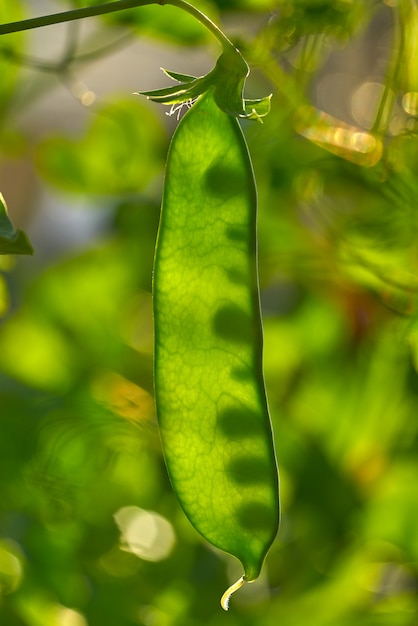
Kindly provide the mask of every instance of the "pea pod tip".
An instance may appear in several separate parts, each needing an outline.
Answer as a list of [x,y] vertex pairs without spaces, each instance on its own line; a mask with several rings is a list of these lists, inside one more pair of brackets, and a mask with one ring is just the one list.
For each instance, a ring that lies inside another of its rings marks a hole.
[[227,611],[229,610],[229,603],[231,595],[242,587],[245,581],[244,576],[241,576],[237,581],[228,588],[222,596],[221,601],[221,605],[224,610]]

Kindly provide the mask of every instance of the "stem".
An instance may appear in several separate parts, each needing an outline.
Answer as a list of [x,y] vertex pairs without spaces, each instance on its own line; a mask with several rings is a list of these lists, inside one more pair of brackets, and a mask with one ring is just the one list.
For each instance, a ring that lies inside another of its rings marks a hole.
[[394,101],[392,93],[392,89],[400,71],[401,62],[404,52],[405,42],[403,30],[400,21],[398,12],[395,12],[395,22],[394,27],[395,33],[394,40],[397,35],[398,47],[395,54],[395,58],[391,61],[389,70],[386,79],[383,92],[379,104],[374,123],[370,131],[372,133],[376,133],[383,132],[383,122],[389,118],[389,106],[393,107]]
[[229,602],[231,595],[241,588],[243,585],[245,581],[244,576],[243,576],[228,588],[223,595],[221,599],[221,605],[224,610],[227,611],[229,610]]
[[63,12],[19,21],[0,25],[0,35],[7,34],[29,30],[60,23],[68,22],[84,18],[97,16],[119,11],[152,4],[162,4],[156,0],[118,0],[113,2]]
[[124,10],[136,8],[153,4],[166,5],[172,5],[185,11],[195,18],[213,34],[218,40],[224,50],[232,48],[235,53],[236,49],[232,43],[213,21],[200,11],[184,0],[118,0],[109,3],[76,9],[54,14],[19,21],[6,24],[0,24],[0,35],[9,34],[75,20],[107,14]]
[[172,5],[184,10],[194,17],[212,33],[218,40],[224,50],[231,48],[236,52],[236,48],[228,38],[214,22],[199,10],[184,0],[161,0],[160,4]]

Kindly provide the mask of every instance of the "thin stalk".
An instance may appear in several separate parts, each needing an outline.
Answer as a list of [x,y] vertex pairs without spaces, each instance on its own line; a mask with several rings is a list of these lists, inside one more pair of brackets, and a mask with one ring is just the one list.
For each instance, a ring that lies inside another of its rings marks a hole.
[[375,120],[372,127],[370,130],[371,134],[381,132],[384,130],[382,122],[384,121],[384,118],[389,118],[388,111],[388,107],[393,107],[393,98],[391,86],[387,80],[386,82],[379,102],[379,106],[377,111]]
[[0,25],[0,35],[9,34],[56,24],[68,22],[89,17],[93,17],[152,4],[163,4],[157,0],[118,0],[113,2],[57,13]]
[[209,18],[199,10],[184,0],[160,0],[160,4],[164,5],[165,4],[175,6],[184,10],[194,17],[212,33],[218,40],[224,50],[231,49],[235,52],[236,48],[228,38],[216,24]]
[[9,34],[56,24],[68,22],[85,18],[99,16],[115,12],[136,8],[153,4],[174,6],[185,11],[195,18],[213,34],[218,40],[224,50],[231,49],[236,53],[236,49],[232,43],[213,21],[200,11],[184,0],[118,0],[109,3],[80,8],[54,14],[28,19],[6,24],[0,24],[0,35]]
[[376,133],[383,132],[385,119],[389,119],[389,112],[392,107],[393,109],[394,99],[393,93],[392,91],[400,70],[402,58],[404,53],[405,42],[404,35],[398,12],[395,12],[395,16],[394,29],[395,33],[394,38],[397,41],[395,57],[391,62],[389,71],[385,83],[383,92],[379,104],[374,123],[370,131],[372,133]]

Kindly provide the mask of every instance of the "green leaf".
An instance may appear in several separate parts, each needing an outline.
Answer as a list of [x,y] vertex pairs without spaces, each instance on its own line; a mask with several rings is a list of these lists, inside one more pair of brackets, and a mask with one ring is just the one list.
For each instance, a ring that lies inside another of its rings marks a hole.
[[243,95],[245,80],[249,73],[249,68],[246,62],[240,54],[235,54],[229,49],[224,51],[218,59],[215,67],[212,73],[212,79],[215,86],[214,97],[216,102],[221,109],[230,115],[241,116],[245,116],[245,108],[243,99]]
[[245,102],[246,119],[252,120],[256,120],[262,122],[262,118],[266,116],[270,112],[271,106],[271,100],[272,94],[268,96],[260,99],[245,99],[244,104]]
[[214,92],[210,89],[181,120],[172,141],[168,157],[161,218],[154,270],[155,380],[157,411],[168,469],[172,483],[187,516],[198,531],[215,546],[237,557],[244,566],[246,580],[251,581],[258,577],[265,556],[277,532],[279,513],[277,471],[262,371],[262,335],[258,293],[256,258],[256,189],[249,153],[238,121],[221,110],[216,103]]
[[34,251],[30,243],[26,234],[22,230],[14,228],[8,216],[7,207],[2,194],[0,194],[0,254],[10,254],[33,255]]
[[206,75],[199,77],[195,77],[163,69],[164,73],[174,80],[178,81],[180,85],[150,91],[136,92],[137,95],[142,95],[153,101],[163,104],[172,105],[172,112],[179,110],[174,105],[192,102],[199,96],[213,87],[215,100],[220,109],[232,116],[261,121],[261,118],[269,114],[271,95],[260,99],[250,100],[244,100],[243,94],[246,77],[250,71],[247,64],[237,49],[229,49],[224,51],[218,59],[214,68]]
[[169,77],[178,82],[182,82],[189,83],[194,81],[195,77],[185,74],[183,74],[167,70],[163,68],[161,68],[164,73]]
[[206,91],[210,83],[206,75],[202,77],[195,78],[191,81],[187,80],[187,82],[180,85],[144,92],[136,92],[136,95],[143,95],[153,101],[163,104],[170,104],[170,105],[182,103],[193,100]]

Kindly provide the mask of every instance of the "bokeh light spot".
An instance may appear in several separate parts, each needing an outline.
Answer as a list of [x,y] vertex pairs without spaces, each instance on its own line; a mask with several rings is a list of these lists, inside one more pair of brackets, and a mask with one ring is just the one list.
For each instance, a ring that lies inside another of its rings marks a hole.
[[16,550],[13,549],[13,545],[6,542],[0,542],[0,595],[11,593],[16,590],[19,586],[23,577],[23,568],[21,562],[16,554]]
[[152,561],[159,561],[168,557],[175,543],[175,536],[174,531],[170,523],[163,516],[151,511],[147,511],[135,506],[129,506],[119,509],[114,515],[114,519],[121,532],[121,548],[145,560]]
[[87,622],[84,616],[79,612],[69,608],[63,607],[59,612],[57,623],[61,626],[88,626]]
[[295,128],[298,133],[319,146],[347,160],[365,167],[372,167],[379,161],[382,155],[382,145],[381,141],[368,132],[344,122],[324,112],[309,106],[302,106],[297,112],[295,119]]
[[402,103],[403,108],[406,113],[413,116],[418,116],[418,92],[408,92],[403,96]]
[[94,397],[102,404],[106,406],[114,413],[119,416],[136,422],[149,421],[153,419],[155,415],[155,406],[153,398],[147,391],[115,372],[103,372],[93,383],[92,390]]

